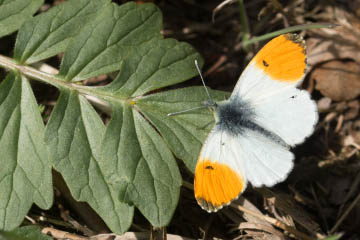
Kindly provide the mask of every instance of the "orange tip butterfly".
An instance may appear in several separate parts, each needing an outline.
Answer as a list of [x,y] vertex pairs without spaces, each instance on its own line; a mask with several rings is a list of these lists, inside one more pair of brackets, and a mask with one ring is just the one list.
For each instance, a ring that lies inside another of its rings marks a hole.
[[277,37],[266,44],[251,61],[241,75],[229,99],[218,103],[212,102],[205,105],[214,108],[216,122],[202,148],[196,165],[194,185],[195,197],[199,205],[208,212],[215,212],[236,199],[246,188],[248,181],[255,187],[266,186],[270,187],[284,180],[292,169],[294,156],[290,151],[290,147],[300,143],[313,132],[318,117],[316,105],[307,91],[296,88],[302,82],[306,68],[306,60],[305,41],[297,34],[285,34]]

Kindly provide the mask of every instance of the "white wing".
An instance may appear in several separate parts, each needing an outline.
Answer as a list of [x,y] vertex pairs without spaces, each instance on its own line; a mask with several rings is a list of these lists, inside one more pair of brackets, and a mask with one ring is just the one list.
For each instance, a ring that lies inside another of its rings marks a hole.
[[265,185],[270,187],[282,181],[286,178],[293,167],[293,155],[287,147],[275,142],[270,138],[258,132],[246,129],[243,134],[238,137],[237,146],[242,164],[243,164],[247,179],[253,186],[258,187]]
[[249,103],[255,115],[254,122],[268,130],[276,134],[288,144],[292,146],[302,142],[305,138],[311,134],[318,119],[317,107],[314,101],[310,99],[310,95],[307,91],[298,89],[292,85],[287,83],[276,81],[251,64],[247,68],[245,74],[241,76],[240,81],[229,100],[235,102],[239,98]]

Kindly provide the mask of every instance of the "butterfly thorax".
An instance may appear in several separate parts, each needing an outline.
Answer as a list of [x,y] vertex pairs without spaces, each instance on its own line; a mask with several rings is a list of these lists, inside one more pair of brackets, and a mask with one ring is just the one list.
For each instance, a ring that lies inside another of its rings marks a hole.
[[242,135],[246,129],[258,132],[259,133],[282,145],[287,146],[287,144],[276,134],[272,132],[267,130],[260,125],[256,121],[256,115],[251,104],[237,97],[218,103],[217,102],[216,113],[216,126],[218,130],[226,132],[234,136]]
[[250,128],[253,124],[254,117],[255,115],[251,107],[247,102],[240,100],[232,101],[234,100],[225,100],[217,104],[216,113],[216,125],[218,129],[229,133],[232,135],[242,134],[245,128]]

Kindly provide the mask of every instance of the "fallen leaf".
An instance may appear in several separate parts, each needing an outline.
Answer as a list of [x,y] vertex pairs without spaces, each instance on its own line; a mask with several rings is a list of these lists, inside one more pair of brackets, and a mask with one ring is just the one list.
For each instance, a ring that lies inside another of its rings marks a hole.
[[345,61],[333,60],[321,65],[313,70],[310,76],[311,81],[315,80],[316,84],[315,88],[321,92],[324,96],[336,101],[342,101],[351,100],[355,98],[360,95],[360,67],[358,63],[351,61]]

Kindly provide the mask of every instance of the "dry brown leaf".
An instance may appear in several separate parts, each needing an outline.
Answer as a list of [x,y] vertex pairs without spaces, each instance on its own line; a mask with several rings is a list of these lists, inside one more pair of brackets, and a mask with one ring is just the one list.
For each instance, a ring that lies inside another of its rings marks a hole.
[[261,192],[266,200],[270,200],[269,204],[274,204],[276,209],[280,210],[284,214],[289,216],[296,222],[315,235],[315,233],[319,232],[320,228],[319,224],[317,224],[307,212],[300,206],[296,202],[293,197],[287,194],[283,193],[275,193],[267,189],[261,189]]
[[360,67],[358,63],[351,61],[345,61],[334,60],[321,65],[321,67],[314,69],[310,76],[311,81],[315,80],[316,84],[315,88],[321,92],[324,96],[328,97],[333,100],[338,101],[342,101],[351,100],[355,98],[360,95]]
[[[234,209],[230,208],[228,208],[224,213],[229,216],[231,211],[233,211],[237,214],[241,214],[244,219],[248,222],[254,224],[258,224],[258,226],[262,226],[266,228],[263,229],[264,233],[260,236],[253,236],[253,239],[264,240],[280,239],[279,240],[283,239],[283,234],[277,230],[269,223],[263,219],[254,216],[246,212],[240,212]],[[245,198],[241,196],[238,199],[233,202],[233,205],[239,205],[247,209],[248,210],[258,214],[262,214],[262,213],[258,208]],[[248,234],[254,234],[256,231],[249,229],[247,229],[246,232]],[[235,219],[234,223],[239,224],[236,228],[240,228],[241,222]],[[270,233],[272,234],[267,234]]]
[[333,11],[336,18],[334,23],[341,25],[332,29],[326,28],[307,31],[310,37],[306,42],[307,43],[308,63],[311,66],[331,60],[336,59],[352,59],[355,61],[360,62],[360,20],[353,15],[339,8],[335,8],[327,11]]
[[360,145],[360,120],[358,120],[353,122],[351,128],[350,133],[352,137],[354,142],[358,145]]

